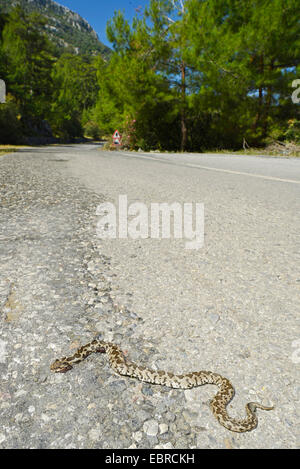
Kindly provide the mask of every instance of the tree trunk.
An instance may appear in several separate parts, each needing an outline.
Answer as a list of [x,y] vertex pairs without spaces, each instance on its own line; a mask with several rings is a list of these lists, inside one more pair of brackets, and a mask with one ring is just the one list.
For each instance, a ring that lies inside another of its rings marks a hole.
[[181,67],[181,100],[182,98],[181,107],[181,152],[184,152],[186,148],[187,139],[187,135],[186,114],[186,68],[184,62],[182,62]]
[[[267,90],[267,93],[265,110],[264,117],[263,132],[264,138],[267,134],[268,128],[268,119],[270,111],[272,100],[272,87],[269,83]],[[271,62],[269,68],[271,74],[274,68],[274,58]]]
[[[263,86],[261,85],[260,84],[259,91],[258,110],[253,123],[252,128],[253,131],[256,131],[258,125],[261,118],[263,105]],[[264,71],[264,57],[262,54],[260,57],[260,66],[259,70],[261,75],[263,75]]]

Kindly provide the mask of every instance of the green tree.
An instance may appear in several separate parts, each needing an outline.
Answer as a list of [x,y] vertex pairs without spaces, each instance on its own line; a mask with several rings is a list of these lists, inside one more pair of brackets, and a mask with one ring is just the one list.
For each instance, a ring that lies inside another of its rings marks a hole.
[[7,15],[0,13],[0,78],[3,79],[5,78],[6,74],[6,60],[5,55],[3,50],[2,39],[2,34],[4,26],[7,20]]
[[[169,104],[172,96],[172,117],[176,116],[177,126],[180,119],[181,142],[180,146],[182,151],[186,150],[188,132],[187,127],[187,101],[186,97],[187,83],[186,77],[188,69],[187,63],[183,59],[183,52],[186,46],[185,31],[185,9],[183,0],[150,0],[149,6],[146,10],[142,19],[135,18],[131,28],[119,12],[108,25],[107,32],[109,39],[113,43],[114,49],[121,57],[129,56],[138,60],[140,67],[150,69],[156,77],[159,76],[164,79],[165,93],[166,100]],[[163,107],[167,112],[168,126],[170,113],[169,107],[165,101]],[[160,88],[159,93],[162,100],[161,82],[157,81]]]
[[46,116],[51,98],[52,90],[51,70],[53,62],[53,48],[47,37],[41,30],[46,21],[40,16],[34,13],[28,16],[17,6],[9,15],[2,32],[2,53],[6,56],[7,66],[5,77],[7,83],[8,91],[14,95],[20,103],[22,112],[27,115],[33,115],[37,118],[42,118]]
[[86,115],[86,111],[94,105],[97,99],[98,91],[97,74],[94,59],[84,56],[76,56],[69,54],[63,54],[56,62],[52,72],[52,77],[54,85],[54,102],[52,106],[52,114],[51,118],[52,126],[58,134],[74,137],[81,136],[83,131],[81,126],[87,122],[82,122],[82,116]]
[[[142,18],[136,16],[131,26],[125,19],[123,13],[117,12],[107,26],[107,36],[112,43],[115,52],[108,66],[104,66],[106,72],[101,71],[100,98],[97,106],[99,119],[110,122],[109,115],[118,116],[119,120],[130,122],[135,121],[136,145],[146,148],[158,146],[160,148],[177,149],[179,144],[184,151],[187,141],[186,110],[186,66],[182,59],[182,51],[184,47],[184,29],[181,25],[184,14],[184,2],[180,1],[176,2],[165,0],[151,0]],[[181,131],[181,144],[177,142]]]
[[155,68],[159,73],[163,73],[165,77],[169,82],[169,86],[176,92],[176,100],[174,104],[180,117],[181,142],[180,147],[181,151],[185,151],[188,143],[188,115],[187,117],[188,107],[187,97],[188,85],[187,76],[191,71],[188,63],[184,56],[184,52],[187,46],[186,27],[186,9],[184,0],[162,0],[164,1],[151,0],[149,7],[146,12],[147,25],[150,19],[151,26],[148,30],[148,35],[150,39],[152,50],[156,50],[155,59]]
[[215,111],[216,132],[226,134],[235,146],[241,144],[242,138],[246,137],[254,143],[262,143],[280,118],[283,104],[290,100],[290,85],[300,58],[299,39],[299,18],[300,8],[297,0],[201,0],[189,0],[187,4],[188,16],[186,30],[190,48],[185,53],[198,72],[199,90],[203,102]]
[[151,148],[160,147],[164,148],[176,147],[173,142],[178,139],[169,140],[170,130],[167,125],[172,125],[177,116],[174,116],[172,103],[173,97],[169,90],[168,82],[164,78],[149,67],[147,63],[142,61],[134,54],[120,55],[116,53],[108,64],[103,63],[99,69],[98,75],[100,91],[98,101],[94,111],[94,115],[106,134],[112,134],[117,127],[123,133],[128,131],[127,124],[136,120],[135,130],[134,147]]

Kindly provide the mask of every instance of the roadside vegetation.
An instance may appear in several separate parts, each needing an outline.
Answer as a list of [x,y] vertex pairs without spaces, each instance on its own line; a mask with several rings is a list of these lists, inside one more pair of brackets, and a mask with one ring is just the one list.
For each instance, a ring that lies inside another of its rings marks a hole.
[[121,133],[123,146],[130,150],[191,151],[228,150],[232,151],[273,148],[274,154],[298,155],[300,142],[300,103],[292,102],[293,82],[300,77],[300,3],[295,0],[156,0],[150,0],[148,8],[138,13],[131,25],[121,12],[116,12],[107,25],[107,35],[114,48],[109,59],[96,55],[83,55],[66,52],[59,54],[43,30],[45,19],[38,13],[25,14],[19,7],[7,15],[0,15],[0,77],[6,81],[8,94],[6,104],[0,104],[0,143],[14,144],[28,142],[28,138],[44,136],[45,143],[55,137],[58,142],[87,137],[95,139],[111,135],[117,128]]
[[1,156],[8,153],[16,152],[20,148],[19,146],[13,147],[15,146],[5,145],[0,145],[0,156]]

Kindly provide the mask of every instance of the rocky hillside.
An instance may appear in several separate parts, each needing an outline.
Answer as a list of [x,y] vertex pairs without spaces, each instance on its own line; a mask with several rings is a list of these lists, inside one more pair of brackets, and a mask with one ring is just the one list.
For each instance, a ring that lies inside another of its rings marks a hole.
[[47,31],[51,40],[55,43],[60,50],[69,49],[76,53],[96,54],[100,54],[105,57],[109,57],[110,49],[100,42],[96,33],[85,19],[76,13],[52,0],[0,0],[0,11],[5,12],[18,5],[22,7],[24,11],[29,13],[34,12],[38,12],[47,18]]

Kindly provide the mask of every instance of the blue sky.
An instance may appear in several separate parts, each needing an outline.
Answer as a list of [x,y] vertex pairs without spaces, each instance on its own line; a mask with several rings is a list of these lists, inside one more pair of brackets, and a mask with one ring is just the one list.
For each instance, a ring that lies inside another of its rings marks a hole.
[[115,10],[120,10],[125,12],[125,17],[130,21],[136,13],[135,9],[143,8],[148,4],[148,0],[109,0],[111,1],[103,0],[56,0],[59,4],[63,5],[76,12],[89,22],[89,23],[97,33],[101,42],[109,46],[111,46],[106,37],[106,21],[112,17]]

